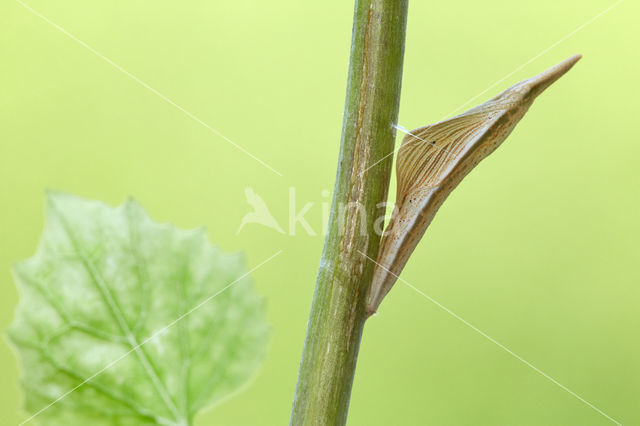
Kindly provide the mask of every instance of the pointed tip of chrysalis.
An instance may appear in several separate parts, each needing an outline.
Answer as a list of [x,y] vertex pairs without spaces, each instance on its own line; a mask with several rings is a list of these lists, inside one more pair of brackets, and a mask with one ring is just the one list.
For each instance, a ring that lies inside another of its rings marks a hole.
[[558,78],[568,71],[582,58],[582,54],[575,54],[562,61],[556,65],[550,68],[547,72],[554,70],[558,74]]
[[575,54],[548,69],[540,74],[525,81],[530,88],[535,97],[537,96],[566,73],[582,58],[582,54]]

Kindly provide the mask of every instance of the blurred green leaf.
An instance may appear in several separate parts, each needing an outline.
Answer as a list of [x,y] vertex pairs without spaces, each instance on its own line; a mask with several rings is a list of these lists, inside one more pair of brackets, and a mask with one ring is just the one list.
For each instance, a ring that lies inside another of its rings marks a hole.
[[[9,335],[19,351],[22,363],[22,384],[26,394],[26,408],[31,413],[38,413],[36,419],[47,425],[190,425],[196,412],[235,391],[253,375],[263,355],[268,332],[264,317],[263,303],[255,294],[241,255],[223,253],[207,241],[204,229],[184,231],[167,224],[155,224],[135,201],[130,200],[118,208],[64,194],[49,193],[45,228],[36,256],[17,264],[15,274],[21,298]],[[78,388],[59,400],[66,393],[81,384]]]

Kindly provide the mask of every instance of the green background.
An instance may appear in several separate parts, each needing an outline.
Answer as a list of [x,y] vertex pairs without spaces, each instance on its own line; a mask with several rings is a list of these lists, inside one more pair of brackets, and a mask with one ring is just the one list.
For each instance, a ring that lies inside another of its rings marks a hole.
[[[283,254],[253,273],[260,293],[267,299],[272,334],[268,356],[252,386],[197,419],[199,425],[280,425],[287,424],[323,237],[307,235],[299,225],[295,237],[252,224],[235,236],[242,216],[250,210],[243,193],[249,185],[264,199],[283,228],[287,227],[289,187],[296,187],[297,210],[313,200],[307,219],[317,233],[322,227],[323,191],[333,187],[341,127],[353,8],[351,1],[123,1],[101,2],[29,0],[31,7],[281,172],[276,175],[13,0],[5,0],[0,8],[0,329],[7,329],[18,299],[10,271],[12,264],[33,254],[43,223],[44,189],[53,188],[118,205],[131,194],[145,206],[153,218],[186,228],[207,225],[212,241],[228,251],[246,250],[252,267],[282,248]],[[639,100],[638,1],[626,1],[476,99],[469,107],[577,52],[585,55],[573,70],[540,97],[503,147],[475,170],[447,201],[403,273],[404,279],[624,425],[640,425],[640,289],[638,127]],[[614,423],[425,298],[400,282],[365,329],[349,417],[350,425],[605,425]],[[400,123],[409,129],[435,122],[614,3],[602,0],[517,2],[504,0],[414,1],[410,3]],[[24,419],[15,355],[4,338],[0,344],[0,424],[12,425]]]

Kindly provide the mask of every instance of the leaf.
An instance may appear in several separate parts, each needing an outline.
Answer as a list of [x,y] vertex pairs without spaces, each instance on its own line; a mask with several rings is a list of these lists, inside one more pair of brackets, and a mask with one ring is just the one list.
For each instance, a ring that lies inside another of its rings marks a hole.
[[130,200],[116,210],[101,203],[53,192],[49,196],[45,228],[35,256],[15,266],[15,276],[21,297],[9,335],[19,352],[22,363],[22,385],[26,393],[26,409],[37,414],[36,420],[48,425],[190,425],[196,412],[224,398],[249,380],[263,357],[268,332],[264,317],[263,302],[255,295],[250,278],[246,278],[243,256],[236,254],[225,254],[208,242],[204,230],[184,231],[170,225],[154,223],[136,201]]
[[535,98],[570,69],[582,56],[575,55],[534,77],[516,84],[492,99],[453,118],[408,132],[403,141],[398,153],[396,172],[397,176],[397,191],[396,208],[382,238],[367,304],[367,314],[371,315],[376,312],[382,300],[390,290],[443,202],[464,177],[482,160],[492,153],[508,136],[532,104]]

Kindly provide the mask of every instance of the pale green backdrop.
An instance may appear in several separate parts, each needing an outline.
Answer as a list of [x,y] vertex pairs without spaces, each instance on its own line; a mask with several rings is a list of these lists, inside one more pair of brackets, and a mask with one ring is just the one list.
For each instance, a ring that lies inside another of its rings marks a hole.
[[[352,5],[349,0],[301,1],[127,1],[28,0],[30,6],[95,50],[95,54],[14,0],[4,0],[0,8],[0,329],[6,330],[18,300],[10,272],[11,265],[33,253],[43,224],[43,191],[49,187],[117,205],[132,194],[157,221],[170,221],[184,228],[207,225],[212,241],[229,251],[245,250],[253,267],[281,248],[285,253],[254,273],[259,292],[267,299],[272,335],[268,356],[254,383],[242,393],[197,418],[199,425],[282,425],[287,424],[323,237],[307,235],[299,225],[295,237],[252,224],[235,235],[242,216],[250,210],[243,192],[248,185],[263,198],[287,232],[289,187],[296,187],[296,208],[314,201],[306,220],[320,232],[324,191],[332,188],[336,165],[351,31]],[[404,279],[614,419],[625,425],[640,425],[640,260],[638,99],[640,66],[637,0],[626,0],[480,96],[474,104],[576,52],[585,58],[537,101],[503,147],[474,171],[445,204],[403,273]],[[398,284],[365,330],[350,412],[350,425],[606,425],[615,423],[407,286]],[[438,120],[614,4],[612,0],[532,1],[490,0],[414,1],[410,3],[400,123],[410,129]],[[15,355],[4,339],[0,343],[0,424],[13,425],[24,419]],[[283,174],[278,176],[97,55],[104,55]]]

